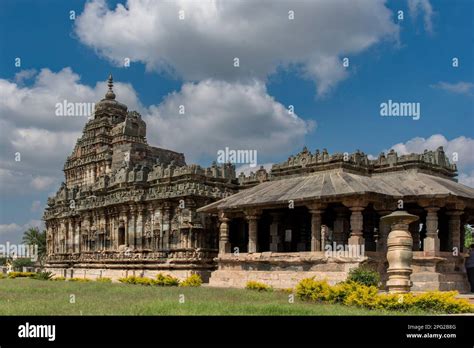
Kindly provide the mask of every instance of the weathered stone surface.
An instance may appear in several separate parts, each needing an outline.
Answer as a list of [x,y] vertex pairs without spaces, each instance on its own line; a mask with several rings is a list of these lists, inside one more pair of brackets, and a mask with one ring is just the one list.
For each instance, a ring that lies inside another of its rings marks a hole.
[[[158,272],[171,272],[181,278],[195,272],[202,274],[206,280],[213,270],[211,283],[217,286],[245,286],[247,279],[264,281],[276,287],[292,287],[301,279],[313,276],[333,282],[344,280],[351,269],[363,263],[370,265],[379,271],[384,286],[387,280],[386,248],[389,229],[380,219],[405,205],[407,211],[420,217],[427,230],[413,226],[410,232],[414,236],[412,275],[414,288],[465,288],[466,282],[463,265],[465,255],[462,251],[462,224],[474,223],[474,189],[455,182],[456,166],[450,163],[442,148],[420,154],[399,155],[392,150],[371,161],[363,152],[329,154],[327,150],[311,153],[307,148],[267,171],[262,167],[246,176],[242,174],[236,179],[234,164],[213,164],[207,168],[185,162],[184,154],[151,146],[146,141],[146,125],[139,114],[116,100],[111,77],[105,99],[97,103],[94,116],[86,125],[64,167],[65,181],[54,196],[49,199],[44,215],[47,231],[47,267],[60,275],[96,278],[101,276],[115,279],[130,274],[152,276]],[[359,257],[339,253],[337,249],[327,253],[334,243],[335,248],[350,246],[358,250]],[[460,252],[453,256],[453,248]]]

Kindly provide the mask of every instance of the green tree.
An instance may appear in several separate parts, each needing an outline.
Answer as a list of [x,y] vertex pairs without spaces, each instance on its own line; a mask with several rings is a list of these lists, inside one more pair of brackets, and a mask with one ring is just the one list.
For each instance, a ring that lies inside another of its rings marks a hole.
[[464,243],[465,248],[470,248],[471,244],[473,244],[474,243],[473,236],[473,228],[471,225],[465,224],[464,227],[465,236]]
[[20,273],[23,269],[23,267],[30,267],[34,266],[34,262],[29,258],[18,258],[14,260],[12,265],[15,271],[20,271]]
[[38,247],[38,259],[41,263],[46,253],[46,231],[42,231],[41,233],[38,227],[33,227],[25,231],[22,240],[23,243],[29,245],[37,245]]

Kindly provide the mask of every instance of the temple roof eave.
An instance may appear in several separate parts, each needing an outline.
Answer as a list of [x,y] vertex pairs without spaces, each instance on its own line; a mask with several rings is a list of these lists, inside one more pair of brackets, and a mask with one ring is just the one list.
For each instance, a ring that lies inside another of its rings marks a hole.
[[399,172],[391,174],[372,176],[346,175],[342,177],[336,173],[322,173],[315,175],[269,181],[265,182],[213,203],[199,209],[200,212],[212,213],[221,210],[231,210],[280,205],[287,205],[291,199],[295,204],[318,201],[337,202],[347,198],[364,196],[372,201],[378,201],[382,199],[413,201],[428,199],[448,200],[453,198],[465,201],[467,207],[474,207],[474,189],[449,180],[421,173],[409,173]]

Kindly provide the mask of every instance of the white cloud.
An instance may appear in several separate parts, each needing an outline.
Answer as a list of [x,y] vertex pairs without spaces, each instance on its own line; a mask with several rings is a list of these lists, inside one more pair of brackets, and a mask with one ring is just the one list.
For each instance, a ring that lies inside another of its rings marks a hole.
[[[80,76],[67,67],[58,72],[53,72],[48,69],[43,69],[36,75],[34,83],[31,87],[25,87],[5,79],[0,79],[0,112],[2,119],[13,123],[18,127],[31,129],[36,128],[45,129],[49,131],[75,131],[80,130],[87,120],[87,117],[58,117],[55,113],[57,103],[62,103],[65,99],[69,102],[82,102],[94,103],[102,99],[107,89],[104,75],[104,81],[97,82],[95,86],[91,87],[80,83]],[[114,84],[114,89],[117,94],[122,96],[121,101],[133,109],[140,107],[135,93],[131,85],[118,82]]]
[[36,176],[31,182],[31,185],[34,189],[39,190],[44,190],[48,188],[55,182],[55,178],[53,177]]
[[455,83],[441,82],[431,85],[432,89],[433,88],[444,90],[452,93],[459,94],[464,94],[468,95],[473,93],[474,87],[474,83],[460,81],[460,82]]
[[16,223],[0,224],[0,243],[5,243],[8,241],[11,243],[21,243],[22,237],[24,232],[28,229],[34,227],[38,227],[41,232],[44,228],[44,222],[40,220],[31,220],[26,223],[21,225]]
[[[197,81],[211,78],[232,81],[258,78],[264,80],[278,68],[296,68],[303,74],[316,82],[318,95],[324,95],[348,75],[341,62],[341,58],[357,54],[385,39],[398,41],[399,27],[392,20],[392,14],[382,0],[367,1],[347,0],[317,1],[268,1],[250,2],[243,0],[212,0],[194,1],[188,0],[164,1],[128,0],[126,7],[120,4],[114,9],[109,9],[104,0],[95,0],[86,4],[84,11],[75,21],[75,31],[80,41],[119,66],[123,66],[125,58],[144,63],[148,70],[164,71],[188,81]],[[235,68],[233,62],[234,57],[240,58],[240,68]],[[184,10],[185,20],[179,20],[179,10]],[[294,19],[289,21],[289,11],[294,11]]]
[[468,173],[461,173],[459,176],[459,182],[471,187],[474,187],[474,170],[472,170]]
[[[416,137],[404,143],[395,144],[392,148],[400,154],[421,153],[426,149],[430,150],[434,150],[441,146],[442,146],[451,163],[455,163],[457,165],[459,173],[459,181],[469,186],[474,187],[474,169],[472,169],[474,166],[474,139],[468,137],[462,136],[449,140],[441,134],[435,134],[428,138]],[[453,160],[457,157],[457,161]]]
[[[304,142],[304,136],[314,128],[315,123],[306,121],[300,118],[295,114],[291,115],[285,107],[268,95],[264,84],[258,81],[250,83],[233,83],[211,80],[206,80],[198,83],[187,83],[183,85],[180,91],[168,95],[160,105],[150,107],[146,118],[149,139],[159,145],[185,153],[188,162],[196,161],[204,156],[215,157],[218,150],[223,150],[227,147],[236,150],[257,150],[257,158],[267,158],[295,148],[301,147]],[[185,107],[185,115],[180,115],[178,111],[181,104]]]
[[423,15],[424,26],[425,30],[429,33],[433,33],[433,25],[432,21],[434,13],[432,6],[429,0],[408,0],[409,12],[415,20],[421,11]]
[[268,172],[271,170],[273,163],[265,163],[261,164],[257,164],[257,166],[256,167],[252,167],[248,164],[240,166],[236,168],[236,174],[237,176],[241,174],[242,173],[247,176],[252,172],[254,172],[254,173],[262,167]]
[[[75,143],[88,117],[59,117],[55,115],[55,105],[66,100],[70,102],[86,102],[95,103],[102,99],[107,89],[105,81],[98,81],[93,88],[80,82],[80,76],[67,67],[58,72],[53,72],[48,69],[43,69],[34,75],[32,70],[21,71],[15,75],[15,82],[0,78],[0,193],[5,194],[17,194],[28,193],[31,188],[41,191],[57,186],[63,178],[61,169],[67,156],[72,152]],[[135,91],[131,85],[118,82],[114,84],[114,90],[120,97],[120,101],[124,102],[132,109],[142,109]],[[32,86],[22,86],[23,79],[35,77]]]
[[30,207],[31,212],[35,212],[40,211],[40,210],[42,207],[41,201],[37,200],[36,200],[32,202],[31,209]]
[[[282,152],[303,146],[304,137],[314,126],[314,122],[304,121],[296,115],[290,115],[285,107],[268,95],[265,85],[258,81],[237,82],[233,83],[211,80],[206,80],[199,83],[185,83],[180,90],[167,96],[161,104],[147,108],[143,107],[133,87],[129,84],[115,83],[114,88],[118,100],[128,105],[130,110],[138,109],[147,123],[149,144],[185,152],[188,163],[215,156],[218,150],[227,146],[233,149],[253,149],[258,151],[259,158],[277,156]],[[107,89],[105,82],[97,82],[93,88],[80,83],[80,77],[69,68],[56,72],[45,69],[41,70],[32,86],[22,87],[8,80],[0,79],[0,86],[7,87],[0,92],[0,133],[0,193],[5,194],[19,194],[30,193],[31,189],[48,192],[55,189],[63,179],[62,167],[67,156],[71,153],[87,119],[86,117],[56,117],[51,106],[64,98],[71,101],[85,101],[96,102],[102,99]],[[180,104],[186,107],[184,116],[178,113]],[[20,153],[20,161],[15,161],[15,153]]]
[[22,70],[19,72],[15,74],[15,78],[14,79],[17,84],[22,85],[24,82],[25,81],[30,79],[36,75],[37,73],[36,69],[29,69],[25,70]]

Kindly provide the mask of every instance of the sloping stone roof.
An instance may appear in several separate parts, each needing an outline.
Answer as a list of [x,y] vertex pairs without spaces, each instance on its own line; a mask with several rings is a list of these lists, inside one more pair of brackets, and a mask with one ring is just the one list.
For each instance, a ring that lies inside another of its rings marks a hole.
[[303,176],[289,177],[264,182],[258,185],[203,207],[197,210],[203,212],[213,212],[222,209],[230,209],[243,207],[260,206],[268,204],[287,204],[289,200],[302,201],[334,197],[332,198],[373,193],[390,196],[395,198],[413,196],[431,198],[438,198],[454,196],[470,199],[474,199],[474,189],[446,178],[427,174],[414,170],[398,171],[380,174],[364,175],[348,172],[340,169],[318,172]]

